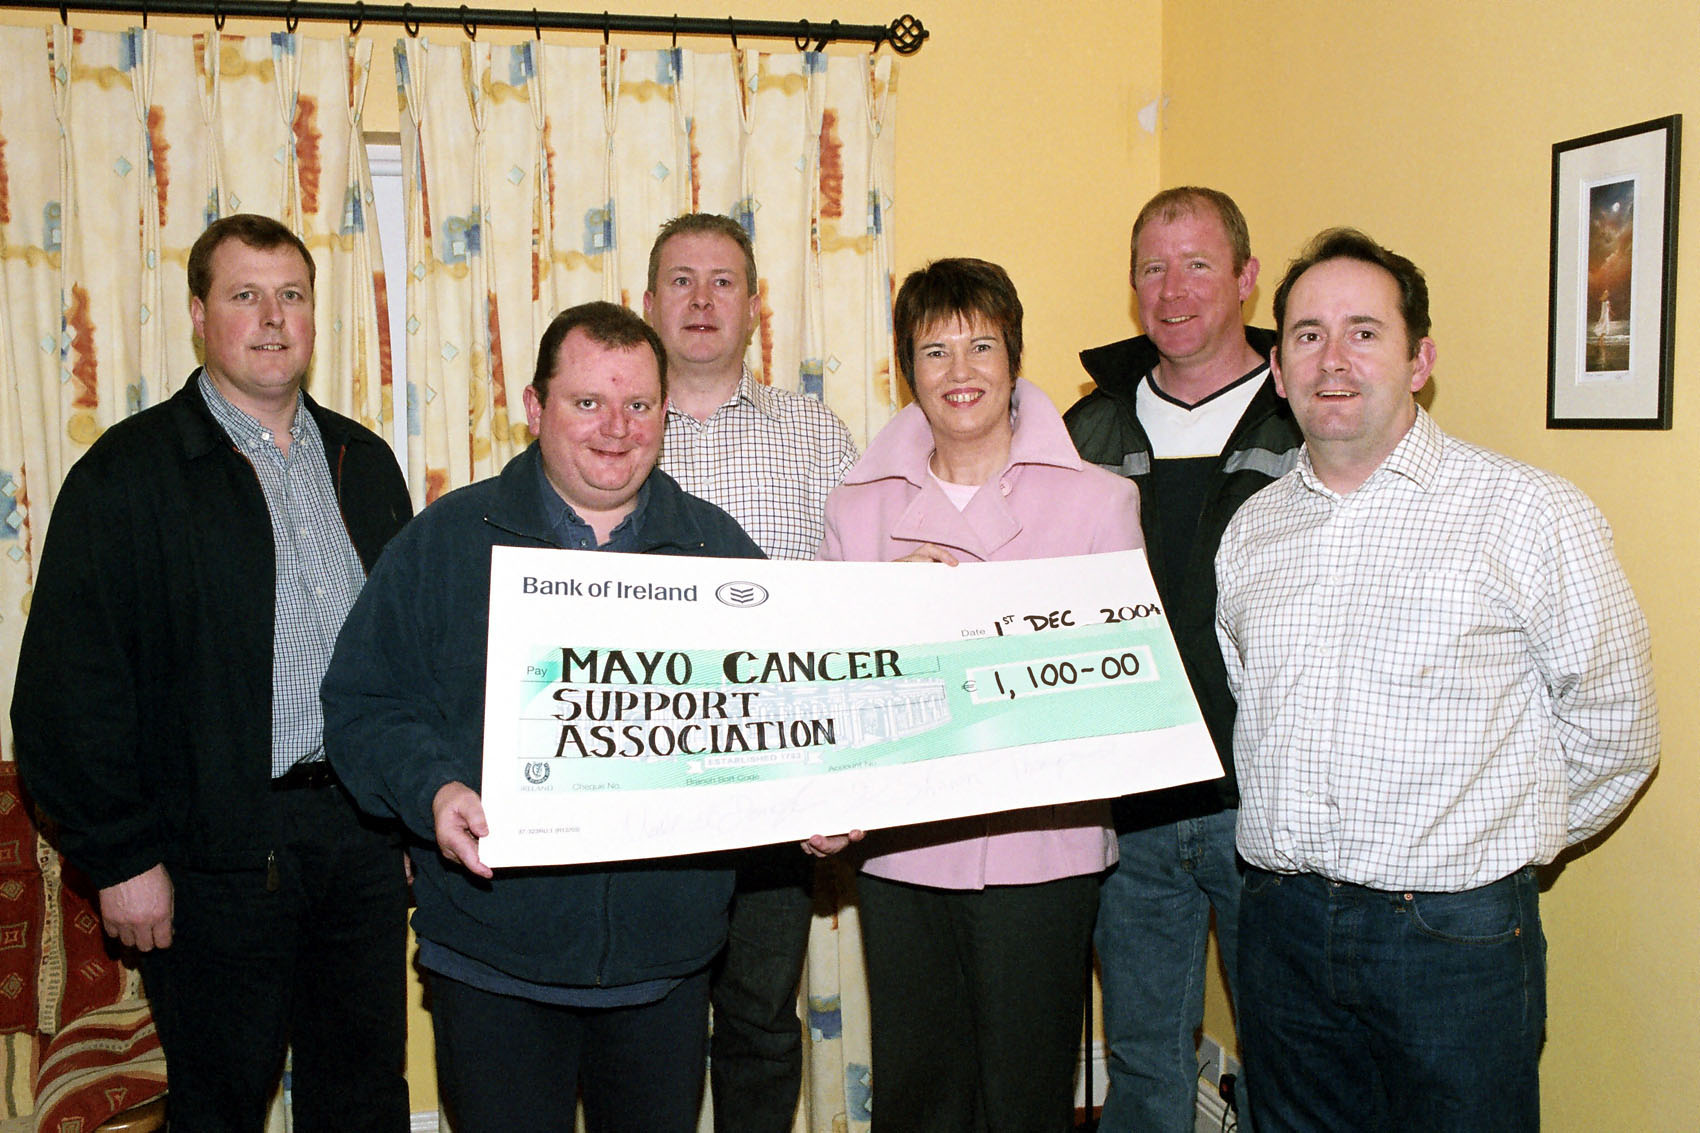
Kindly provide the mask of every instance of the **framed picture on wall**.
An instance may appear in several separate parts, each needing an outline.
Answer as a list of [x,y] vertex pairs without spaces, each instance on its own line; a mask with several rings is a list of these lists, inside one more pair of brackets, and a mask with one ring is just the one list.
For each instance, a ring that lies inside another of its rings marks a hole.
[[1548,399],[1547,428],[1671,428],[1672,358],[1681,115],[1674,115],[1553,145]]

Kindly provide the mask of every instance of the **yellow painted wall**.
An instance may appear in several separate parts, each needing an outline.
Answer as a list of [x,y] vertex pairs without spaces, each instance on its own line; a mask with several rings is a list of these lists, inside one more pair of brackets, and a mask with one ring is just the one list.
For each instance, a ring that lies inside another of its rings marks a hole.
[[[1676,429],[1661,433],[1548,432],[1544,425],[1550,143],[1679,111],[1700,131],[1700,85],[1692,79],[1700,32],[1689,4],[1599,4],[1597,0],[1424,0],[1092,0],[1043,6],[1009,0],[833,0],[808,13],[791,0],[738,0],[738,16],[882,23],[908,8],[924,19],[934,38],[903,67],[899,90],[897,250],[900,272],[938,255],[977,254],[1007,265],[1027,304],[1027,373],[1066,407],[1083,388],[1075,351],[1129,333],[1126,233],[1134,209],[1160,185],[1197,181],[1229,190],[1246,210],[1265,273],[1254,307],[1263,322],[1280,268],[1304,239],[1325,225],[1353,222],[1412,257],[1429,273],[1439,349],[1434,414],[1452,432],[1567,475],[1597,500],[1617,529],[1619,551],[1652,623],[1668,763],[1622,829],[1564,869],[1543,903],[1551,961],[1549,1037],[1543,1065],[1546,1127],[1557,1132],[1655,1128],[1699,1111],[1700,999],[1700,822],[1687,812],[1700,793],[1693,751],[1700,710],[1681,678],[1700,667],[1700,616],[1683,595],[1699,558],[1700,438],[1700,255],[1686,251],[1677,283]],[[427,1023],[414,1015],[413,1108],[434,1103]],[[395,128],[388,72],[373,75],[368,127]],[[1137,126],[1136,112],[1161,94],[1168,99],[1156,138]],[[1206,1029],[1232,1034],[1219,985],[1212,987]],[[1700,187],[1682,210],[1679,233],[1700,234]],[[662,11],[656,4],[606,1],[615,11]],[[161,29],[205,24],[154,19]],[[485,0],[528,10],[529,1]]]
[[[1689,4],[1584,0],[1423,0],[1170,0],[1164,8],[1163,73],[1168,105],[1160,136],[1162,182],[1215,184],[1233,194],[1246,212],[1265,273],[1255,301],[1260,320],[1287,259],[1315,230],[1352,223],[1413,258],[1429,275],[1439,356],[1433,413],[1453,433],[1566,475],[1594,498],[1614,525],[1621,558],[1650,619],[1664,730],[1664,767],[1623,826],[1590,853],[1569,862],[1542,902],[1550,962],[1548,1039],[1542,1066],[1545,1128],[1560,1131],[1635,1130],[1685,1124],[1700,1108],[1700,1082],[1685,1069],[1700,1061],[1700,829],[1694,736],[1700,731],[1700,702],[1686,686],[1700,659],[1692,586],[1700,545],[1700,180],[1690,176],[1681,209],[1675,340],[1675,428],[1668,432],[1551,432],[1544,428],[1551,143],[1674,113],[1685,114],[1690,169],[1700,140],[1699,27]],[[1225,1034],[1219,989],[1213,996],[1210,1030]]]

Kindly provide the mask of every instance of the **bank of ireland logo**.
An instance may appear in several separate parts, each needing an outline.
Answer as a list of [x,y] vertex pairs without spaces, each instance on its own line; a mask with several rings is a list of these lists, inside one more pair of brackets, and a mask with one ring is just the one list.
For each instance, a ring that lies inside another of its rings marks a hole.
[[738,581],[723,584],[715,592],[717,599],[726,605],[741,608],[753,607],[765,603],[770,593],[758,583]]
[[549,763],[541,761],[535,761],[526,763],[525,772],[525,777],[528,782],[534,785],[540,785],[548,780],[550,773]]

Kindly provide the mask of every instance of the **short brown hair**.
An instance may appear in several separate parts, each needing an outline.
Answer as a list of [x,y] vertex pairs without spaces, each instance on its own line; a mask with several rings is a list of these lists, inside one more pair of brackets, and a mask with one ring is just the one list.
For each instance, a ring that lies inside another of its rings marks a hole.
[[540,404],[546,404],[549,384],[553,377],[561,344],[573,330],[582,330],[591,341],[608,349],[623,350],[647,345],[657,359],[662,401],[667,398],[667,362],[665,350],[656,332],[637,314],[620,305],[604,301],[593,301],[562,310],[549,324],[540,340],[532,387]]
[[234,214],[212,222],[197,239],[190,250],[187,265],[187,280],[190,294],[204,303],[208,296],[211,284],[211,260],[218,247],[232,238],[255,250],[268,251],[288,246],[296,250],[305,262],[310,287],[315,283],[316,265],[304,241],[286,226],[272,218],[256,214]]
[[1289,265],[1274,294],[1273,305],[1278,340],[1284,329],[1287,304],[1292,288],[1305,272],[1321,263],[1336,259],[1350,259],[1378,266],[1391,275],[1400,293],[1400,311],[1407,332],[1409,354],[1414,357],[1421,339],[1428,336],[1431,328],[1428,291],[1424,275],[1411,260],[1384,247],[1359,230],[1348,227],[1336,227],[1319,232]]
[[1153,222],[1168,224],[1183,216],[1193,215],[1203,210],[1212,211],[1218,217],[1226,235],[1234,258],[1233,270],[1237,276],[1251,257],[1249,230],[1243,214],[1231,197],[1219,190],[1196,186],[1182,186],[1160,191],[1143,206],[1133,225],[1130,241],[1130,257],[1136,260],[1139,235],[1146,225]]
[[673,218],[662,225],[652,245],[648,263],[647,292],[654,294],[657,285],[662,250],[667,241],[676,236],[698,234],[710,234],[723,236],[733,241],[743,253],[745,260],[747,293],[756,293],[758,279],[752,239],[740,222],[724,215],[708,213],[690,213]]
[[914,355],[917,336],[927,329],[953,317],[967,322],[978,316],[993,325],[1001,334],[1009,358],[1011,377],[1020,376],[1023,308],[1011,279],[1000,265],[974,258],[951,258],[933,261],[907,276],[896,297],[893,319],[899,368],[913,394],[915,388]]

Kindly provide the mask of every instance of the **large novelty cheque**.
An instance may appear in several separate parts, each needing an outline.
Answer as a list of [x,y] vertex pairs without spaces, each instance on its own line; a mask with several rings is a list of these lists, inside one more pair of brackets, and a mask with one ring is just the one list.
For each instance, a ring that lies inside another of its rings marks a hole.
[[1115,796],[1218,777],[1222,773],[1140,552],[961,566],[712,559],[497,547],[493,551],[482,798],[490,828],[479,853],[492,866],[563,864],[654,857],[802,839],[808,836]]

